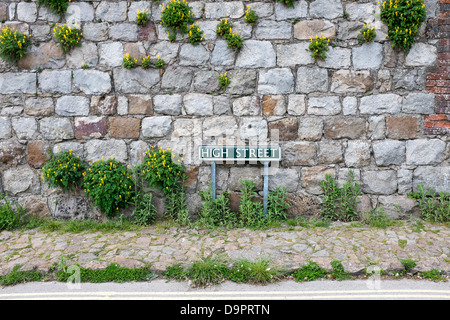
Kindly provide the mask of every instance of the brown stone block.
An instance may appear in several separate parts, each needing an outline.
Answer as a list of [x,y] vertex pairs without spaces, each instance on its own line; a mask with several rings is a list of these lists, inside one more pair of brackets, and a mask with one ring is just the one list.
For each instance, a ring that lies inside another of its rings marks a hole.
[[360,138],[364,136],[366,131],[366,124],[364,118],[344,117],[339,117],[337,118],[332,118],[325,121],[324,129],[325,137],[332,139],[339,139],[343,138],[356,139]]
[[416,117],[387,117],[387,136],[392,139],[410,139],[415,138],[419,129],[418,120]]
[[130,114],[153,115],[152,100],[150,96],[142,95],[132,95],[128,97],[129,103],[129,114]]
[[285,118],[271,122],[269,124],[269,129],[272,140],[274,138],[275,130],[278,130],[279,136],[279,140],[282,141],[286,141],[293,140],[297,139],[298,133],[298,123],[297,118],[293,117],[289,117],[291,118]]
[[13,139],[10,140],[0,141],[0,164],[12,165],[16,165],[24,158],[25,154],[25,148],[17,141]]
[[110,138],[135,139],[139,138],[140,130],[140,119],[132,118],[118,117],[114,117],[109,119],[109,134]]
[[48,149],[48,145],[45,141],[39,140],[35,140],[37,141],[32,141],[28,142],[27,148],[28,152],[28,164],[33,167],[37,168],[41,168],[49,158],[49,156],[46,150]]

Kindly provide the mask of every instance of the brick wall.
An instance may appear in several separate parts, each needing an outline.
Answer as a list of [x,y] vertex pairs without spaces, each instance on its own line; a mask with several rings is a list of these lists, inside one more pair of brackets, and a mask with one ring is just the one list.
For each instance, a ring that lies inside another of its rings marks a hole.
[[440,16],[431,21],[432,35],[437,41],[437,53],[438,53],[436,66],[430,67],[426,76],[426,87],[428,91],[436,94],[435,107],[435,115],[424,115],[424,129],[426,133],[436,135],[444,135],[450,133],[450,0],[440,0]]

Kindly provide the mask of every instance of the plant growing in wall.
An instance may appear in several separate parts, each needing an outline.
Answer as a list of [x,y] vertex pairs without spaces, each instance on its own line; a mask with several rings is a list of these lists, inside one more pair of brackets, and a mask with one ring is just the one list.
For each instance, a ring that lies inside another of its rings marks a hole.
[[227,88],[229,84],[229,78],[227,76],[227,72],[224,73],[219,75],[219,86],[221,89],[225,91]]
[[318,59],[325,60],[326,58],[326,53],[328,50],[329,39],[325,38],[322,33],[322,37],[318,37],[317,35],[315,39],[314,40],[311,36],[310,40],[311,42],[307,50],[311,51],[311,57],[315,59],[317,61]]
[[83,174],[83,182],[82,187],[89,200],[93,201],[94,206],[98,208],[109,217],[114,216],[121,208],[125,208],[134,202],[135,190],[134,182],[128,169],[125,165],[111,157],[109,160],[95,160]]
[[48,184],[50,188],[54,188],[61,187],[64,191],[74,189],[78,184],[82,176],[82,172],[84,171],[85,167],[84,163],[77,157],[73,156],[72,150],[61,152],[54,154],[50,153],[51,159],[43,166],[41,178]]
[[198,21],[196,25],[192,24],[190,25],[188,34],[188,38],[190,43],[195,46],[199,44],[202,40],[203,42],[203,33],[204,33],[198,26]]
[[74,27],[64,24],[53,29],[53,35],[59,43],[65,53],[78,46],[81,46],[81,40],[83,36],[81,29],[77,28],[77,24],[74,25]]
[[388,25],[388,33],[387,37],[393,42],[392,47],[401,49],[406,53],[408,53],[415,42],[416,35],[426,18],[426,12],[423,0],[391,0],[389,1],[384,1],[380,6],[381,15],[380,16],[382,21]]
[[227,42],[229,48],[234,50],[238,50],[242,48],[242,45],[243,39],[240,35],[240,31],[237,33],[233,33],[232,28],[232,24],[231,20],[230,22],[226,19],[222,19],[219,23],[216,28],[216,34],[219,36],[224,37]]
[[163,2],[161,13],[161,25],[165,27],[169,35],[169,41],[175,41],[177,32],[184,34],[188,33],[188,25],[194,22],[193,16],[191,12],[191,8],[187,5],[185,0],[172,0],[166,7]]
[[22,33],[14,31],[7,26],[1,30],[0,37],[0,56],[4,59],[12,62],[17,65],[18,61],[26,56],[28,47],[31,43],[30,38],[26,35]]
[[285,4],[286,6],[290,8],[294,8],[294,1],[296,0],[275,0],[276,2],[280,2]]
[[63,17],[66,12],[68,7],[71,0],[36,0],[37,5],[41,4],[49,8],[51,12],[57,14],[61,17]]
[[163,69],[165,66],[165,61],[158,55],[157,59],[155,63],[155,67],[159,69]]
[[247,23],[253,26],[255,25],[259,17],[258,16],[255,11],[250,8],[250,6],[247,6],[247,8],[245,12],[245,16],[244,18],[246,23]]
[[129,69],[131,69],[137,67],[137,59],[133,59],[130,55],[129,53],[125,54],[124,53],[123,60],[123,67]]
[[377,34],[374,27],[372,27],[368,24],[364,24],[362,29],[361,29],[359,34],[358,37],[357,37],[360,43],[368,43],[372,42],[375,38]]
[[147,69],[151,67],[152,66],[152,62],[150,60],[150,56],[146,56],[148,57],[142,57],[141,60],[141,64],[142,68]]
[[144,10],[144,9],[141,11],[137,10],[137,12],[136,21],[137,25],[144,27],[146,26],[149,20],[149,18],[148,9]]
[[157,188],[163,191],[166,195],[174,192],[179,188],[184,175],[184,168],[179,159],[175,160],[173,155],[170,149],[165,150],[160,147],[158,150],[152,147],[152,151],[148,150],[145,154],[144,160],[139,170],[145,180],[149,185]]

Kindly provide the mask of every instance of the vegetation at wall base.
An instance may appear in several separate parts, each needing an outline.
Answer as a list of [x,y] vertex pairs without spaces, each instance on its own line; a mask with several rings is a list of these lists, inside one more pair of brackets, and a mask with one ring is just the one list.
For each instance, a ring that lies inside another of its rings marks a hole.
[[73,156],[71,148],[70,150],[53,154],[52,152],[48,151],[50,158],[42,168],[42,174],[41,178],[48,184],[50,188],[60,188],[65,191],[74,189],[78,187],[81,178],[85,169],[85,164],[77,157]]
[[[0,230],[6,230],[10,231],[19,228],[22,224],[22,220],[26,212],[23,207],[18,204],[14,201],[7,200],[7,194],[0,194]],[[14,210],[13,205],[15,208]]]
[[324,218],[332,220],[346,221],[353,221],[358,219],[359,217],[357,209],[358,203],[358,197],[360,193],[360,188],[359,183],[354,181],[354,173],[350,169],[347,179],[342,188],[338,187],[336,182],[331,175],[327,174],[324,181],[320,181],[320,185],[324,192],[323,199],[323,208],[321,213]]
[[420,208],[421,212],[421,218],[425,220],[425,221],[443,223],[450,222],[450,194],[442,192],[438,193],[434,191],[430,188],[425,191],[424,186],[420,183],[417,187],[418,192],[412,192],[408,193],[408,197],[416,200]]
[[115,216],[121,208],[125,208],[134,203],[135,189],[134,182],[128,169],[123,163],[112,158],[108,160],[99,160],[93,161],[89,168],[83,173],[83,183],[82,187],[89,200],[93,201],[94,206],[98,208],[109,217]]
[[123,57],[123,61],[122,63],[124,68],[128,69],[132,69],[137,67],[137,59],[133,59],[128,52],[126,55],[125,53]]

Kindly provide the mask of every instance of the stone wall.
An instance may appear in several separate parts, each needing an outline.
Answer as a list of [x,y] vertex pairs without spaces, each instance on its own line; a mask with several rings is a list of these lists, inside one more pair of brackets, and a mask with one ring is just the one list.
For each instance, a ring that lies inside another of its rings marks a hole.
[[[88,161],[110,156],[132,165],[142,161],[143,153],[151,146],[169,147],[183,156],[188,172],[189,207],[193,211],[201,205],[198,192],[208,186],[211,168],[198,160],[198,145],[227,141],[241,144],[254,141],[279,140],[283,159],[270,179],[270,189],[283,184],[290,193],[315,197],[322,193],[319,183],[328,172],[343,184],[349,169],[353,169],[364,193],[361,198],[363,208],[382,206],[392,216],[409,215],[415,203],[405,195],[421,183],[438,191],[450,191],[449,140],[449,79],[448,0],[425,0],[428,23],[421,28],[417,42],[408,55],[392,49],[391,42],[386,40],[387,26],[380,21],[377,1],[346,1],[334,0],[296,1],[293,10],[273,1],[188,1],[199,25],[206,35],[201,45],[193,46],[180,34],[172,44],[160,22],[161,5],[151,1],[72,1],[65,18],[61,19],[33,1],[4,1],[0,3],[1,26],[8,25],[31,35],[33,44],[26,58],[20,61],[18,67],[2,61],[0,67],[0,192],[6,192],[35,213],[63,216],[91,216],[93,211],[81,192],[64,194],[58,190],[50,190],[40,178],[40,171],[47,158],[46,149],[71,150]],[[238,193],[242,178],[254,179],[258,190],[262,189],[261,166],[256,164],[217,166],[217,184],[219,192],[228,189]],[[52,38],[52,24],[77,21],[83,32],[82,46],[65,54]],[[234,29],[244,37],[243,48],[237,53],[227,48],[226,42],[216,36],[215,29],[220,19],[226,17],[234,22]],[[121,67],[124,52],[136,58],[149,55],[153,61],[159,55],[167,64],[165,70],[137,68],[130,70]],[[315,62],[306,50],[310,38],[321,34],[334,40],[325,61]],[[356,38],[363,24],[368,22],[377,29],[377,37],[373,43],[361,45]],[[150,22],[144,29],[135,25],[136,11],[145,8],[151,12]],[[244,22],[245,5],[250,5],[260,18],[254,28]],[[219,89],[218,76],[226,71],[231,82],[225,93]],[[87,64],[89,69],[81,69],[82,64]]]

